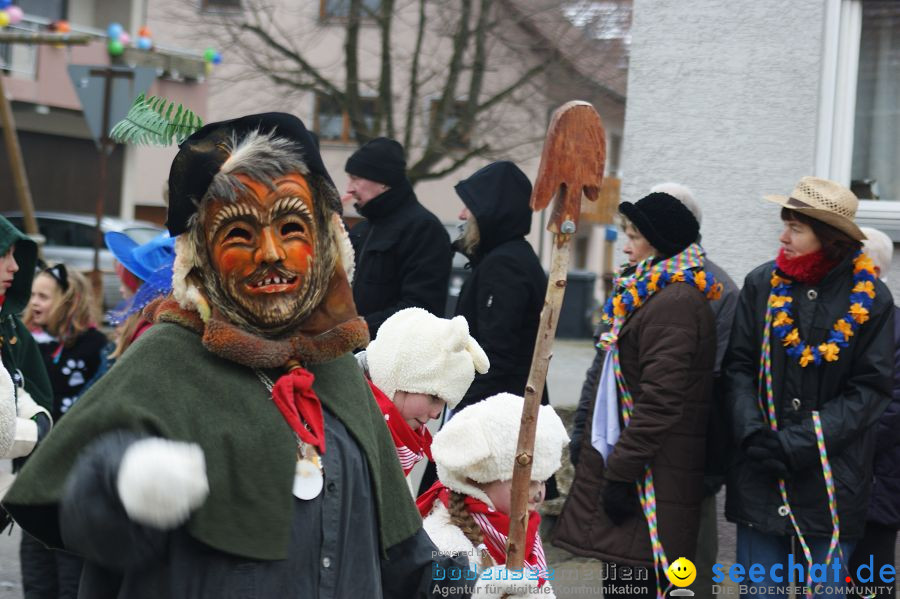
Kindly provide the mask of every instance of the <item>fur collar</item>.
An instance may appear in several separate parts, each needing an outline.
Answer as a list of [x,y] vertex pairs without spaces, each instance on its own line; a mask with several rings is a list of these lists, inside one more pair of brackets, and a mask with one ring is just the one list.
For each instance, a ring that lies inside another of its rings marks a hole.
[[368,343],[369,337],[367,325],[361,317],[356,317],[317,335],[307,335],[301,332],[279,339],[270,339],[259,336],[240,328],[224,319],[219,311],[214,308],[208,321],[204,323],[197,311],[184,309],[170,297],[158,300],[145,309],[153,321],[174,323],[194,331],[200,335],[205,348],[224,359],[253,368],[281,368],[290,360],[298,360],[305,365],[327,362]]
[[790,278],[806,285],[818,285],[822,280],[839,262],[828,260],[822,250],[792,258],[786,258],[783,247],[776,258],[776,267]]

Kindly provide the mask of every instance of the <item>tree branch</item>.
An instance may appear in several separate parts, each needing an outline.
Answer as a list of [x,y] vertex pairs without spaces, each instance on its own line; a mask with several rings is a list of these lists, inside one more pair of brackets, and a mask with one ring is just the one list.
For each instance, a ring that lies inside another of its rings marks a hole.
[[424,37],[426,21],[426,0],[419,0],[419,17],[414,51],[412,63],[410,70],[410,94],[408,99],[405,128],[404,141],[404,147],[408,150],[412,142],[412,135],[415,123],[416,106],[419,100],[419,58],[421,53]]
[[314,67],[299,54],[288,48],[276,40],[266,31],[261,26],[246,23],[242,23],[239,29],[252,33],[261,41],[284,57],[297,63],[300,71],[308,75],[330,94],[343,99],[343,94],[330,80],[325,77]]
[[380,131],[381,120],[384,116],[386,126],[385,131],[387,136],[393,139],[395,135],[393,108],[392,81],[391,31],[394,6],[394,0],[382,0],[382,8],[380,20],[381,26],[381,72],[379,84],[379,96],[377,110],[377,122],[376,131]]
[[359,33],[362,4],[362,0],[349,0],[349,5],[346,30],[345,49],[345,61],[346,75],[345,86],[346,110],[349,116],[350,125],[358,142],[363,143],[368,140],[368,134],[361,113],[361,105],[359,91],[358,63],[359,59],[358,52]]
[[483,144],[454,159],[449,165],[442,169],[438,170],[430,170],[432,164],[420,166],[421,161],[408,170],[408,176],[413,183],[440,178],[454,171],[475,157],[486,153],[490,151],[489,145]]
[[477,112],[480,113],[490,108],[504,100],[518,89],[527,83],[533,78],[548,68],[550,61],[544,61],[526,71],[521,77],[504,89],[494,95],[478,106]]

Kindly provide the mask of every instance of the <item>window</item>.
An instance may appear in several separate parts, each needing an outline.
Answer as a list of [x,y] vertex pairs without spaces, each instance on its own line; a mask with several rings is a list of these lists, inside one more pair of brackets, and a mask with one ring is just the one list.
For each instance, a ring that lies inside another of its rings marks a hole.
[[[319,93],[316,97],[316,106],[314,122],[314,129],[321,141],[329,141],[347,143],[355,141],[355,132],[351,126],[349,116],[346,111],[342,110],[338,102],[332,97]],[[362,111],[367,127],[371,130],[374,125],[376,114],[376,98],[360,98]]]
[[214,11],[219,10],[241,10],[241,0],[201,0],[201,9]]
[[896,242],[900,241],[900,132],[900,3],[890,0],[842,0],[827,4],[822,78],[815,173],[850,186],[861,200],[855,219],[859,225],[880,228]]
[[[349,13],[350,0],[320,0],[320,17],[323,20],[340,19],[346,19]],[[381,8],[381,0],[362,0],[362,6],[361,17],[364,19],[371,19],[377,17]]]
[[[444,118],[441,128],[442,135],[446,136],[459,121],[466,108],[466,102],[458,100],[452,104],[448,113]],[[470,135],[468,131],[454,133],[445,138],[445,144],[446,149],[456,150],[468,148],[470,143]],[[431,101],[431,118],[433,124],[433,119],[437,118],[437,111],[440,100],[435,99]]]
[[23,10],[25,14],[39,16],[52,21],[60,20],[66,18],[66,0],[17,0],[16,4]]
[[900,6],[894,1],[863,1],[855,107],[851,183],[860,198],[900,200]]

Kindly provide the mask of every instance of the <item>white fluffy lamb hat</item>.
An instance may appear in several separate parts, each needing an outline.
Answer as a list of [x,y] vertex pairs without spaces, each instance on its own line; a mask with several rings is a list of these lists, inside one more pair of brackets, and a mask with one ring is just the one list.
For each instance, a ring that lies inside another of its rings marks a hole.
[[434,395],[446,401],[451,409],[456,407],[473,381],[476,371],[483,374],[489,370],[489,361],[481,346],[470,336],[467,321],[461,315],[451,319],[440,318],[421,308],[407,308],[396,313],[383,322],[375,339],[366,347],[365,358],[370,378],[389,399],[398,391]]
[[[482,400],[455,414],[434,437],[431,449],[440,481],[450,489],[479,499],[494,507],[489,498],[475,483],[510,480],[513,474],[520,422],[524,401],[522,397],[506,393],[502,393]],[[531,476],[532,480],[543,481],[551,477],[561,466],[561,455],[570,438],[560,418],[551,406],[546,405],[539,408],[535,439],[534,457]]]

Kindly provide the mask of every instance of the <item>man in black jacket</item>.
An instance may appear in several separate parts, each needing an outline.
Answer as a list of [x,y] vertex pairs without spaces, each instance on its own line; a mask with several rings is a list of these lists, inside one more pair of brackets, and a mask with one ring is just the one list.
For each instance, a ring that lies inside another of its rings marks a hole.
[[355,254],[355,274],[353,282],[353,296],[359,313],[368,323],[371,339],[375,337],[380,326],[390,316],[404,308],[421,307],[438,316],[444,316],[452,257],[449,236],[440,221],[419,203],[406,174],[406,165],[403,147],[396,141],[382,137],[370,141],[357,150],[347,161],[345,169],[350,177],[347,192],[354,199],[357,211],[367,219],[353,227],[349,235]]

